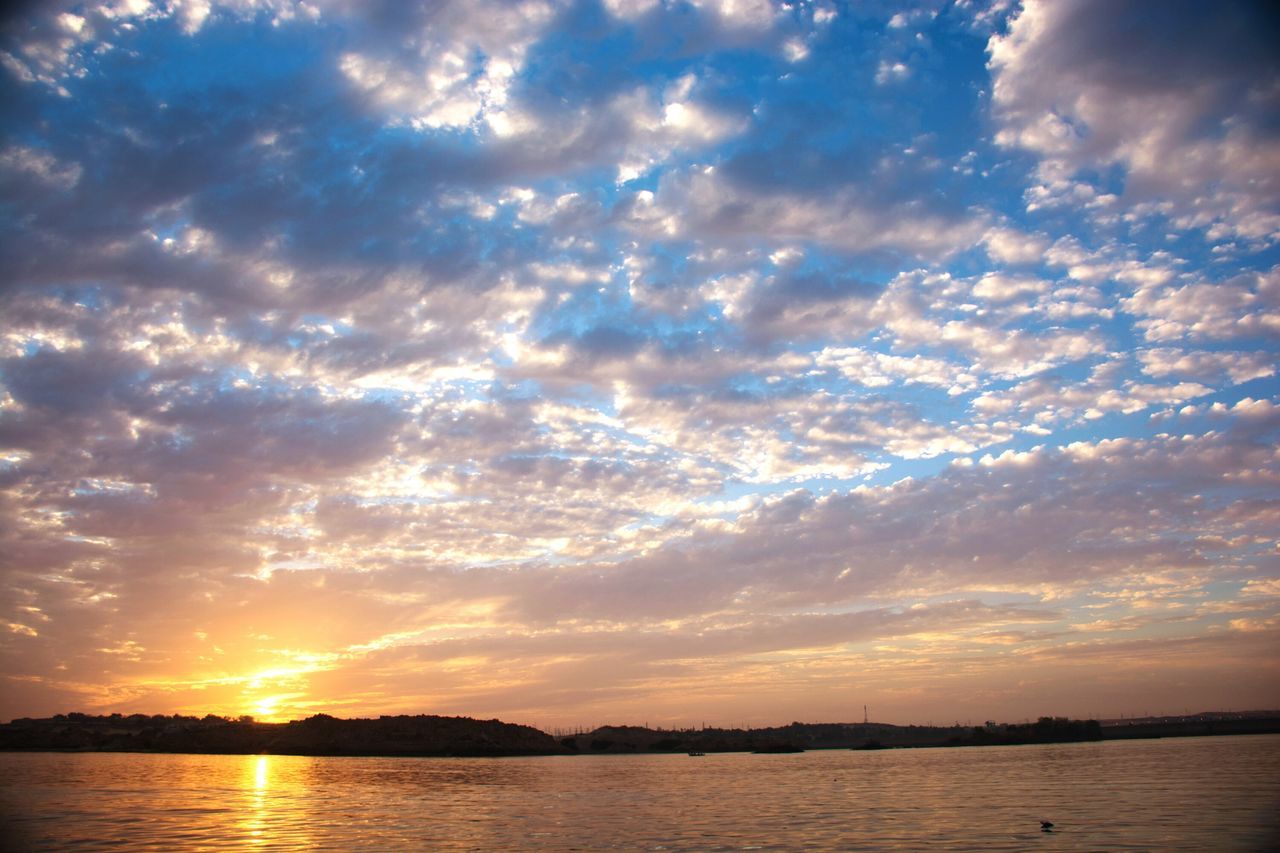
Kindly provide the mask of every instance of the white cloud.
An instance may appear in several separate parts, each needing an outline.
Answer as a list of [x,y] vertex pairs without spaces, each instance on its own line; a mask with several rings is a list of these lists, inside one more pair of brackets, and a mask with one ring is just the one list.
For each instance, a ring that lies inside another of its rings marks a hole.
[[878,201],[871,192],[865,197],[856,186],[816,195],[761,191],[729,181],[714,167],[695,167],[676,177],[664,177],[651,207],[638,198],[629,213],[631,225],[648,232],[659,221],[663,232],[709,239],[766,238],[789,241],[807,240],[841,249],[856,251],[892,249],[941,258],[975,243],[986,228],[981,215],[959,216],[938,214],[917,203],[886,204]]
[[878,65],[874,80],[877,84],[882,85],[892,82],[903,80],[910,76],[910,69],[904,62],[891,62],[883,59]]
[[797,38],[793,38],[783,42],[783,52],[788,61],[793,63],[802,61],[808,57],[810,51],[809,46],[802,40]]
[[[903,347],[953,347],[973,358],[971,370],[1007,378],[1025,377],[1064,363],[1102,353],[1105,349],[1101,336],[1089,329],[1055,328],[1036,332],[1008,326],[1021,312],[1004,317],[999,311],[983,315],[966,313],[957,297],[965,295],[961,282],[945,276],[914,274],[898,275],[877,302],[872,316],[896,336],[897,345]],[[987,296],[1007,298],[1020,292],[1036,292],[1043,289],[1043,283],[1030,279],[1006,279],[997,273],[978,281],[975,289],[990,291]]]
[[988,255],[994,260],[1005,264],[1024,265],[1038,264],[1045,260],[1045,253],[1049,245],[1048,241],[1043,235],[1026,233],[1013,228],[992,228],[986,232],[983,239]]
[[1247,336],[1273,337],[1280,334],[1280,268],[1274,268],[1264,273],[1247,273],[1221,283],[1198,282],[1179,285],[1173,282],[1143,283],[1133,294],[1122,302],[1124,309],[1138,317],[1137,325],[1149,341],[1232,339]]
[[625,19],[635,18],[645,14],[661,6],[661,0],[603,0],[603,4],[610,14]]
[[1137,354],[1145,374],[1155,377],[1179,376],[1211,381],[1225,374],[1234,384],[1274,375],[1277,369],[1273,354],[1263,351],[1250,352],[1190,350],[1162,347],[1140,350]]
[[977,380],[965,367],[944,359],[926,357],[921,355],[897,356],[858,348],[836,347],[823,350],[814,357],[817,365],[835,369],[852,381],[866,387],[876,388],[896,386],[900,381],[908,384],[919,383],[958,392],[975,388]]
[[553,17],[555,6],[543,0],[527,0],[517,3],[451,3],[441,6],[427,20],[406,22],[418,30],[399,34],[402,46],[387,52],[388,45],[376,43],[344,53],[338,62],[342,73],[391,117],[419,128],[469,128],[491,124],[500,135],[519,127],[520,121],[504,113],[513,79],[521,72],[527,51]]
[[1057,202],[1085,206],[1103,201],[1107,191],[1084,177],[1086,172],[1118,166],[1125,171],[1125,198],[1130,204],[1164,199],[1177,228],[1205,228],[1211,240],[1234,237],[1268,244],[1280,236],[1280,216],[1272,208],[1280,166],[1280,146],[1266,128],[1273,111],[1280,74],[1260,7],[1234,6],[1228,10],[1200,6],[1166,18],[1152,17],[1140,4],[1115,4],[1093,0],[1027,0],[1004,34],[992,35],[989,44],[994,106],[1001,125],[995,140],[1003,146],[1027,149],[1040,156],[1039,184],[1029,195],[1031,208]]
[[41,183],[51,188],[69,190],[77,184],[82,174],[82,169],[79,164],[61,162],[48,152],[21,146],[13,146],[0,151],[0,170],[22,173],[31,176]]
[[983,275],[974,286],[972,291],[973,295],[982,299],[1000,302],[1023,298],[1044,293],[1049,289],[1049,282],[1037,278],[1014,276],[994,272]]
[[780,12],[775,6],[772,0],[689,0],[695,7],[710,11],[726,26],[751,30],[765,30],[771,28]]

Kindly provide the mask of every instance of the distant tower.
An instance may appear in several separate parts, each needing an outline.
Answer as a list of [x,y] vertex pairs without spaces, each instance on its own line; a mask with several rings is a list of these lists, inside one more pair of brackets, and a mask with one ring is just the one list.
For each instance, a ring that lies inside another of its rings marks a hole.
[[864,725],[868,723],[868,714],[867,707],[864,703]]

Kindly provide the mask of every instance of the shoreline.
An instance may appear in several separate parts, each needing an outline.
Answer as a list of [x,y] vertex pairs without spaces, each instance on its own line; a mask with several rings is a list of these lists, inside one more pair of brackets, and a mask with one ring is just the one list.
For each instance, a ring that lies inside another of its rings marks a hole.
[[341,719],[322,714],[289,723],[259,723],[247,718],[123,715],[97,716],[72,714],[0,724],[0,751],[13,752],[287,755],[322,757],[511,757],[551,755],[786,753],[808,751],[975,747],[1280,733],[1280,713],[1257,712],[1257,716],[1169,718],[1103,725],[1095,721],[1045,717],[1033,723],[963,727],[901,726],[879,723],[802,723],[753,729],[656,730],[632,726],[607,726],[559,739],[530,726],[463,717],[385,716],[373,719]]
[[[359,753],[162,751],[137,749],[4,748],[0,748],[0,754],[51,754],[74,755],[90,754],[183,755],[259,757],[362,758],[388,758],[409,759],[432,758],[470,759],[545,758],[587,758],[622,755],[641,756],[688,755],[682,752],[652,752],[578,753],[568,752],[513,754]],[[944,744],[886,747],[871,750],[855,747],[818,747],[783,751],[735,750],[695,754],[704,757],[708,755],[784,755],[827,752],[877,752],[915,750],[1040,746],[1062,746],[1074,744],[1117,742],[1133,740],[1172,740],[1197,738],[1262,736],[1280,734],[1280,730],[1261,732],[1224,732],[1212,734],[1192,733],[1162,736],[1118,737],[1087,741],[1057,741],[950,745]]]

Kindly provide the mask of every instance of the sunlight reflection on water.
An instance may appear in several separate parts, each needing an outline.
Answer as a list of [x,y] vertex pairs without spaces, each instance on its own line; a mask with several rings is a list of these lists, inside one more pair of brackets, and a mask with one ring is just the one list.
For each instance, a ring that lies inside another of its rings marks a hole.
[[250,841],[256,846],[265,842],[266,808],[267,789],[269,781],[269,757],[260,755],[250,766],[253,776],[251,785],[245,785],[251,793],[250,807],[244,825]]
[[[1280,735],[957,749],[811,752],[799,755],[605,756],[493,759],[416,759],[29,753],[0,754],[0,804],[4,811],[4,837],[14,849],[88,848],[201,849],[917,849],[924,846],[955,850],[1199,849],[1263,850],[1275,841],[1280,791]],[[1040,833],[1041,818],[1055,821],[1054,833]]]

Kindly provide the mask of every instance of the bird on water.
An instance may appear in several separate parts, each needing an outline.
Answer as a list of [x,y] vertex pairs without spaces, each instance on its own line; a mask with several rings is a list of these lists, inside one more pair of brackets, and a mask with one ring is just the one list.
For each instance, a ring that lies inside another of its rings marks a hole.
[[1040,820],[1041,827],[1043,832],[1052,832],[1054,825],[1051,821],[1045,820]]

